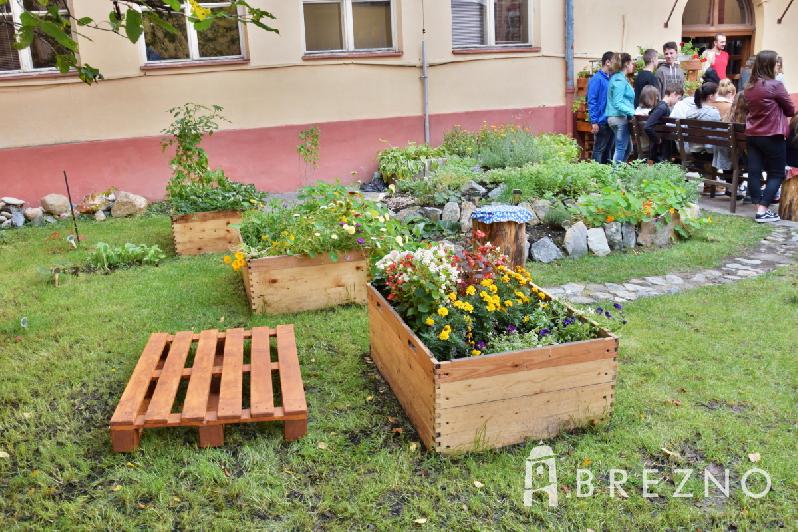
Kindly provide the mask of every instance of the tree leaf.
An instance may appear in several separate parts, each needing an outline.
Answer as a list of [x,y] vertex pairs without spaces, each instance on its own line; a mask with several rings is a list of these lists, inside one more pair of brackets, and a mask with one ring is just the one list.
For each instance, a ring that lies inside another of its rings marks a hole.
[[180,11],[181,7],[180,0],[164,0],[165,3],[174,11]]
[[92,18],[90,17],[83,17],[77,20],[77,24],[80,26],[85,26],[90,24],[94,22]]
[[178,34],[178,30],[170,23],[161,17],[156,13],[148,11],[143,14],[146,20],[159,27],[163,29],[169,33],[174,35]]
[[60,45],[72,52],[77,52],[77,44],[66,32],[62,27],[50,21],[43,20],[39,20],[38,27],[46,34],[53,39]]
[[143,31],[142,18],[141,13],[133,9],[128,9],[125,16],[125,30],[128,38],[132,43],[136,43],[140,37]]

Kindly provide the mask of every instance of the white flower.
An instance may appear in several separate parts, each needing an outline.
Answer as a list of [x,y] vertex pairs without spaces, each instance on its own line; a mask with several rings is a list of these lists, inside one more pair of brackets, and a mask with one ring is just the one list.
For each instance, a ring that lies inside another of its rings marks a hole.
[[395,241],[396,239],[397,244],[401,246],[402,244],[403,246],[403,240],[401,235],[397,235]]
[[318,232],[316,232],[313,234],[317,237],[319,237],[322,235]]
[[334,234],[329,237],[334,240],[337,240],[338,238],[338,236]]

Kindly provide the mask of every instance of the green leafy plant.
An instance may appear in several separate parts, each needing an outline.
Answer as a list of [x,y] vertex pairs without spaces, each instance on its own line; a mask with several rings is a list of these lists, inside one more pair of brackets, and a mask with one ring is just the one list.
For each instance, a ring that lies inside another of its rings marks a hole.
[[489,169],[519,167],[533,163],[555,160],[566,161],[575,161],[579,154],[579,147],[573,139],[563,135],[544,134],[536,136],[526,129],[515,125],[483,127],[479,134],[478,140],[479,150],[479,159],[482,166]]
[[478,137],[476,133],[470,132],[457,125],[454,128],[444,134],[443,143],[441,147],[447,154],[453,155],[465,158],[475,157],[478,149]]
[[400,192],[412,194],[421,205],[442,205],[449,201],[458,201],[462,198],[460,191],[465,184],[472,180],[481,180],[485,175],[479,171],[477,159],[470,158],[450,157],[442,164],[427,178],[412,177],[399,179],[396,184]]
[[318,127],[314,126],[300,131],[299,136],[299,143],[297,147],[297,152],[305,163],[310,167],[319,168],[320,131]]
[[573,113],[577,113],[583,110],[585,105],[586,105],[586,99],[583,95],[579,97],[575,98],[572,104],[572,111]]
[[547,212],[543,220],[543,223],[552,227],[564,227],[565,223],[572,220],[574,216],[573,211],[564,204],[560,202],[556,202]]
[[523,200],[527,201],[542,198],[570,198],[575,199],[585,194],[598,191],[602,187],[610,182],[611,167],[590,161],[576,163],[564,162],[555,160],[539,164],[532,164],[517,168],[500,169],[487,172],[489,180],[496,182],[503,182],[507,187],[500,199],[504,201],[510,201],[513,189],[521,190]]
[[141,265],[158,265],[166,256],[158,245],[152,245],[127,243],[122,246],[112,246],[103,242],[99,242],[86,258],[85,269],[89,271],[100,271],[109,272],[117,269]]
[[680,43],[680,55],[685,55],[690,57],[694,59],[698,59],[698,50],[694,44],[691,40],[688,40]]
[[426,161],[440,158],[445,156],[444,150],[440,148],[433,148],[424,144],[419,145],[411,142],[404,148],[392,147],[381,151],[378,155],[378,164],[380,173],[385,181],[390,183],[398,179],[405,179],[417,176],[424,170]]

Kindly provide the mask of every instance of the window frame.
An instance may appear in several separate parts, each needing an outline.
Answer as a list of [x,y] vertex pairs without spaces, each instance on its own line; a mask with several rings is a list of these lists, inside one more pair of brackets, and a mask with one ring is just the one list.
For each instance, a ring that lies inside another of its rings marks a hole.
[[[485,33],[485,44],[476,44],[454,45],[453,33],[454,31],[454,20],[451,18],[451,27],[450,38],[452,38],[452,51],[466,50],[495,49],[499,50],[519,48],[528,49],[534,46],[534,24],[536,12],[535,8],[536,0],[524,0],[527,4],[528,21],[526,21],[527,29],[527,34],[525,42],[502,44],[496,44],[495,11],[495,4],[494,0],[487,0],[485,12],[485,28],[482,29]],[[451,17],[452,10],[451,4],[450,0],[449,11]]]
[[[198,32],[189,20],[191,13],[191,2],[181,0],[182,13],[185,19],[186,27],[187,43],[189,54],[187,58],[157,60],[153,61],[147,58],[146,39],[143,31],[138,41],[138,45],[141,61],[144,66],[159,66],[173,64],[178,65],[188,63],[202,63],[225,62],[248,59],[245,28],[243,23],[239,20],[237,24],[239,35],[240,53],[236,55],[205,57],[200,55]],[[217,1],[215,2],[199,2],[199,6],[211,9],[231,7],[231,1]],[[237,12],[240,17],[244,15],[242,6],[238,6]],[[137,10],[141,12],[148,10],[139,6]]]
[[[302,0],[299,5],[300,9],[302,48],[304,56],[308,57],[330,55],[351,55],[390,52],[397,52],[399,48],[397,41],[397,0],[387,0],[389,5],[391,21],[391,47],[369,48],[355,48],[354,37],[354,21],[352,5],[357,0]],[[341,4],[341,24],[343,49],[321,50],[308,50],[307,45],[304,8],[306,4]]]
[[[34,67],[32,54],[30,46],[20,50],[16,50],[20,68],[15,70],[0,70],[0,77],[8,76],[33,75],[44,73],[59,73],[57,66],[49,67]],[[44,10],[26,10],[23,4],[23,0],[9,0],[7,4],[11,12],[2,14],[5,16],[11,15],[12,25],[14,25],[14,35],[17,30],[16,26],[20,24],[20,19],[23,12],[27,11],[34,14],[41,15],[48,13]],[[71,11],[69,2],[66,2],[67,8],[59,10],[59,14],[66,15]],[[75,29],[71,27],[73,34]],[[75,71],[71,67],[70,72]]]

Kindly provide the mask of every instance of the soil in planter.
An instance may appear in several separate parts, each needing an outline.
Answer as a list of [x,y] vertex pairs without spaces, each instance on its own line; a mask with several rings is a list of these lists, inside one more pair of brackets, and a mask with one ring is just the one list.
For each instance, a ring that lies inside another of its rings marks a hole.
[[550,238],[558,247],[563,248],[564,246],[564,239],[566,230],[559,226],[555,227],[544,224],[532,226],[527,226],[527,237],[530,243],[533,243],[545,237]]

